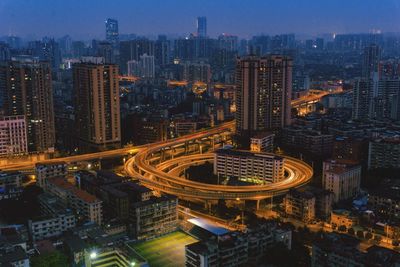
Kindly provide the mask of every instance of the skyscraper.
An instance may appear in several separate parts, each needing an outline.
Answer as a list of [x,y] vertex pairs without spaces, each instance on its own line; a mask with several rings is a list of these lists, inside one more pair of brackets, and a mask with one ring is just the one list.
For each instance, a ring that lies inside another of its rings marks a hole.
[[[114,64],[118,62],[119,60],[119,53],[120,55],[119,48],[119,38],[118,21],[110,18],[105,21],[106,27],[106,39],[111,45],[112,50],[108,53],[107,63],[111,63]],[[103,45],[103,53],[107,53],[107,47]]]
[[109,18],[105,21],[106,29],[106,40],[114,45],[116,45],[119,41],[119,34],[118,25],[118,21],[114,19]]
[[373,84],[372,80],[363,78],[360,78],[355,81],[353,92],[353,101],[352,118],[358,120],[366,119],[369,118],[370,113],[371,109],[371,93],[373,89]]
[[271,131],[277,131],[291,123],[291,102],[292,80],[292,61],[289,57],[277,55],[272,55],[267,57],[250,56],[237,59],[236,70],[236,128],[237,134],[242,142],[248,143],[250,137],[254,136],[256,133],[268,130]]
[[207,21],[206,17],[202,16],[204,17],[197,17],[197,36],[200,37],[206,37],[207,35]]
[[145,54],[141,55],[139,61],[135,60],[128,61],[127,65],[128,69],[128,75],[135,76],[143,78],[154,78],[155,76],[155,71],[154,56],[150,56],[145,53]]
[[384,107],[383,98],[384,93],[379,87],[378,74],[381,51],[379,46],[372,44],[372,45],[365,47],[362,59],[362,77],[355,81],[353,93],[353,110],[352,115],[353,119],[368,119],[375,118],[377,119],[383,115],[383,109],[387,109]]
[[73,81],[75,93],[75,117],[80,149],[84,151],[96,151],[120,146],[120,106],[118,76],[118,66],[110,64],[102,64],[87,62],[84,62],[73,65]]
[[136,39],[138,40],[125,41],[121,42],[120,45],[120,55],[119,59],[120,65],[120,69],[121,73],[126,74],[128,73],[127,65],[128,61],[133,61],[131,60],[139,61],[141,55],[146,54],[150,56],[154,56],[154,41],[146,39]]
[[20,61],[11,61],[0,64],[0,87],[4,93],[4,113],[9,116],[21,115],[25,115],[27,121],[28,151],[47,152],[54,152],[55,136],[52,84],[50,63],[46,62],[42,62],[31,58],[27,58]]
[[379,63],[381,54],[381,50],[379,46],[377,45],[369,45],[371,46],[367,46],[364,50],[363,57],[362,74],[363,78],[370,79],[377,75],[379,67]]

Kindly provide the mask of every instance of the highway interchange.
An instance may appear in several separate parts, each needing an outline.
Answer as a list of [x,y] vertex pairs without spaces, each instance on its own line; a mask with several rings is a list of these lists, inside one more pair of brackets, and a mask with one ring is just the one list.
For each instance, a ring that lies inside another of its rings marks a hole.
[[[302,186],[309,182],[313,174],[312,168],[307,164],[300,160],[285,156],[284,169],[289,174],[287,178],[279,182],[261,185],[241,186],[215,185],[207,184],[188,180],[182,177],[183,170],[192,165],[197,165],[206,162],[212,162],[213,158],[213,154],[209,151],[203,154],[201,149],[194,154],[181,153],[176,158],[170,159],[160,160],[160,151],[172,151],[179,146],[182,151],[182,145],[195,145],[200,142],[206,142],[212,140],[213,146],[216,139],[215,147],[221,144],[221,136],[231,134],[234,129],[234,122],[231,121],[212,128],[177,138],[155,143],[139,146],[135,146],[112,150],[73,156],[39,161],[44,164],[64,162],[68,164],[72,164],[78,162],[88,162],[104,158],[121,157],[136,154],[125,162],[124,168],[126,173],[133,178],[139,180],[144,185],[161,192],[175,195],[179,197],[192,198],[204,200],[229,199],[254,200],[259,200],[286,193],[289,189]],[[28,170],[32,171],[37,162],[33,161],[24,161],[2,166],[2,170]]]
[[208,161],[212,161],[213,157],[212,153],[203,154],[199,152],[192,155],[183,155],[176,158],[163,161],[158,163],[152,159],[162,151],[168,149],[193,141],[204,138],[213,138],[213,136],[232,130],[233,123],[226,123],[209,130],[203,131],[160,143],[154,144],[149,144],[146,148],[140,149],[136,155],[128,160],[125,164],[125,170],[127,174],[136,179],[138,179],[146,186],[158,191],[175,195],[181,197],[208,200],[224,199],[259,200],[286,193],[289,189],[302,186],[309,182],[313,174],[312,168],[304,162],[294,158],[284,156],[285,160],[284,167],[289,176],[280,182],[261,185],[241,186],[213,185],[188,180],[181,176],[184,169],[192,165],[197,165]]

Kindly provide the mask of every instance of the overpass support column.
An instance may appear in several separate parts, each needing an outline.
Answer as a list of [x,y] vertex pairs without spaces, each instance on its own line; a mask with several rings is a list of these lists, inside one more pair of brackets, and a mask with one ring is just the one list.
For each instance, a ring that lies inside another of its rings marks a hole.
[[258,211],[260,208],[260,201],[262,200],[256,200],[256,210]]
[[187,140],[184,144],[184,150],[186,156],[188,153],[189,148],[189,144]]
[[160,151],[160,163],[164,161],[165,159],[165,150],[163,147]]
[[210,201],[206,200],[205,199],[204,205],[204,207],[208,212],[211,208],[212,203]]

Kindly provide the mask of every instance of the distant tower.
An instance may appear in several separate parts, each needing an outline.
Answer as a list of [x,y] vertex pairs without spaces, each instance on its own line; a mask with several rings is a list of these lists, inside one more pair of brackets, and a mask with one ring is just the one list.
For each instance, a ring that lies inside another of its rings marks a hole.
[[206,37],[207,35],[207,21],[206,17],[198,17],[197,20],[197,36],[200,37]]
[[374,76],[376,76],[378,72],[379,64],[381,54],[381,50],[379,46],[377,45],[370,45],[364,49],[363,60],[362,70],[362,74],[363,78],[370,79],[374,78]]
[[106,40],[112,44],[115,45],[119,42],[119,37],[118,22],[117,20],[108,18],[105,22],[106,28]]
[[106,52],[106,56],[107,54],[109,58],[105,57],[106,61],[106,63],[111,63],[116,64],[119,60],[119,38],[118,21],[110,18],[105,21],[106,27],[106,39],[111,45],[112,50],[108,54],[107,51],[107,46],[103,47],[103,52]]
[[267,57],[247,56],[249,57],[238,58],[236,66],[236,128],[237,134],[242,141],[247,143],[251,137],[260,132],[267,131],[277,131],[290,124],[291,120],[291,102],[292,80],[292,59],[286,56],[272,55]]
[[360,120],[366,119],[377,118],[384,112],[379,111],[382,107],[383,103],[382,94],[385,92],[379,92],[378,81],[379,61],[380,63],[381,50],[379,46],[373,44],[369,46],[365,47],[362,60],[362,77],[356,80],[354,85],[353,94],[353,105],[352,118]]

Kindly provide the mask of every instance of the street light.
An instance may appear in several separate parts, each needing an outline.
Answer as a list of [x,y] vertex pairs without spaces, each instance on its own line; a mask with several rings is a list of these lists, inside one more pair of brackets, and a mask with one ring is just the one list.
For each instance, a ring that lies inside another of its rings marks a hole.
[[92,251],[90,255],[90,259],[93,259],[91,260],[96,259],[97,255],[98,254],[94,251],[93,252]]
[[135,266],[137,264],[135,262],[131,262],[131,266]]

